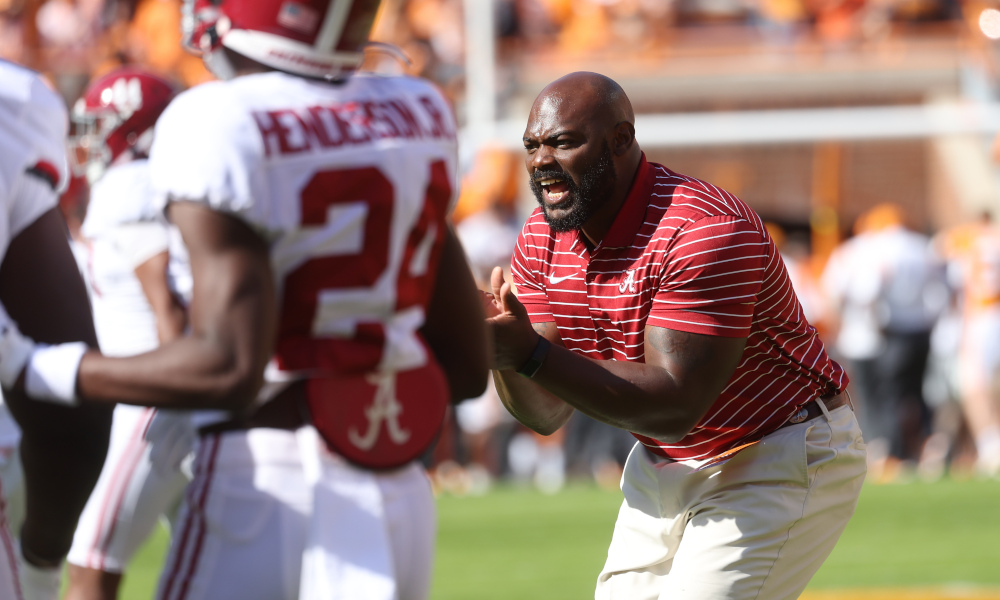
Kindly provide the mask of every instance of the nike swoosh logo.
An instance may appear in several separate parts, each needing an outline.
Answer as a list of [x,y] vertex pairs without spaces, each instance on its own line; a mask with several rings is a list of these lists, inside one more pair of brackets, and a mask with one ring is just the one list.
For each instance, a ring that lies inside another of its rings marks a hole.
[[550,273],[548,277],[550,285],[555,285],[561,282],[571,278],[576,274],[572,273],[565,276],[559,277],[555,277]]

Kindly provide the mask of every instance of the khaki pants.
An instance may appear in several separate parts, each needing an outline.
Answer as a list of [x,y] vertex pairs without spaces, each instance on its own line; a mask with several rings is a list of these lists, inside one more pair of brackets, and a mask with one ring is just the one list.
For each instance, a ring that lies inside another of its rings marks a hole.
[[624,497],[605,566],[597,581],[596,600],[777,600],[797,598],[833,548],[854,511],[866,470],[866,450],[854,412],[847,405],[828,413],[823,406],[825,414],[804,423],[783,427],[725,462],[701,469],[698,461],[672,462],[653,455],[637,442],[627,461],[621,484]]

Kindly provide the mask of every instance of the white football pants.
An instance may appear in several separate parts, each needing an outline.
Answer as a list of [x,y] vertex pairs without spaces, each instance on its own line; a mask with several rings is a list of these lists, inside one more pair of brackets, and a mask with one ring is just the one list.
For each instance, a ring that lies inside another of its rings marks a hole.
[[156,598],[166,600],[425,600],[429,594],[437,516],[430,483],[422,467],[415,462],[397,470],[377,473],[354,467],[326,449],[311,426],[294,431],[262,428],[201,436],[199,440],[192,482],[188,489]]
[[168,473],[154,468],[150,460],[150,448],[143,436],[154,413],[154,409],[119,404],[114,411],[108,455],[97,483],[81,515],[67,559],[69,563],[82,567],[120,574],[134,554],[156,527],[161,516],[173,517],[189,479],[178,469]]

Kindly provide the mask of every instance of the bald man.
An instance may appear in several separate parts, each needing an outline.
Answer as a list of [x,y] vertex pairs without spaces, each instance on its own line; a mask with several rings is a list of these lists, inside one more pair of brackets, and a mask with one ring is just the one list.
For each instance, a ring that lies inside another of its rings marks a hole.
[[551,434],[565,424],[574,410],[632,433],[638,439],[626,463],[621,486],[625,497],[596,592],[596,599],[775,600],[797,597],[832,549],[855,508],[865,471],[865,447],[845,389],[848,382],[842,367],[829,358],[813,327],[806,321],[778,252],[757,214],[731,193],[647,161],[636,140],[632,107],[618,83],[595,73],[572,73],[548,85],[533,103],[523,138],[530,183],[540,206],[525,223],[511,262],[517,297],[497,267],[485,302],[494,340],[494,378],[504,404],[517,419],[540,434]]

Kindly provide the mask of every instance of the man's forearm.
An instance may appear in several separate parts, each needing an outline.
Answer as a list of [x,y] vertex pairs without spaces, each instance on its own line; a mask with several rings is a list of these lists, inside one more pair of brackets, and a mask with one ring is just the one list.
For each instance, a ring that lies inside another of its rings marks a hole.
[[[536,432],[549,435],[564,425],[575,408],[595,419],[619,428],[667,441],[684,437],[704,412],[685,395],[666,369],[658,366],[632,362],[589,359],[564,348],[554,322],[540,322],[531,325],[536,335],[513,344],[520,337],[504,336],[500,342],[505,351],[498,353],[498,363],[505,368],[492,371],[498,393],[507,410],[520,422]],[[538,336],[548,339],[552,344],[540,367],[530,379],[518,374],[510,365],[524,363],[526,348],[535,348]],[[516,346],[523,349],[511,352]]]
[[510,412],[521,422],[537,431],[545,432],[535,426],[552,426],[563,414],[567,420],[574,408],[595,419],[619,428],[667,441],[683,438],[697,420],[678,392],[678,387],[666,369],[641,363],[589,359],[558,346],[553,346],[538,372],[529,380],[512,371],[493,371],[501,397]]
[[573,411],[573,407],[530,380],[511,370],[493,370],[493,377],[498,394],[505,407],[518,421],[533,430],[544,435],[550,435],[566,423]]
[[591,417],[619,428],[669,442],[679,440],[687,434],[703,413],[692,405],[671,373],[661,367],[642,363],[622,361],[593,360],[561,348],[551,354],[549,359],[536,376],[540,385]]
[[207,339],[183,337],[144,354],[127,357],[106,357],[94,352],[86,354],[80,364],[77,382],[79,394],[85,402],[134,404],[164,408],[215,409],[241,410],[252,402],[262,382],[262,367],[245,357],[239,358],[227,352],[224,346]]

